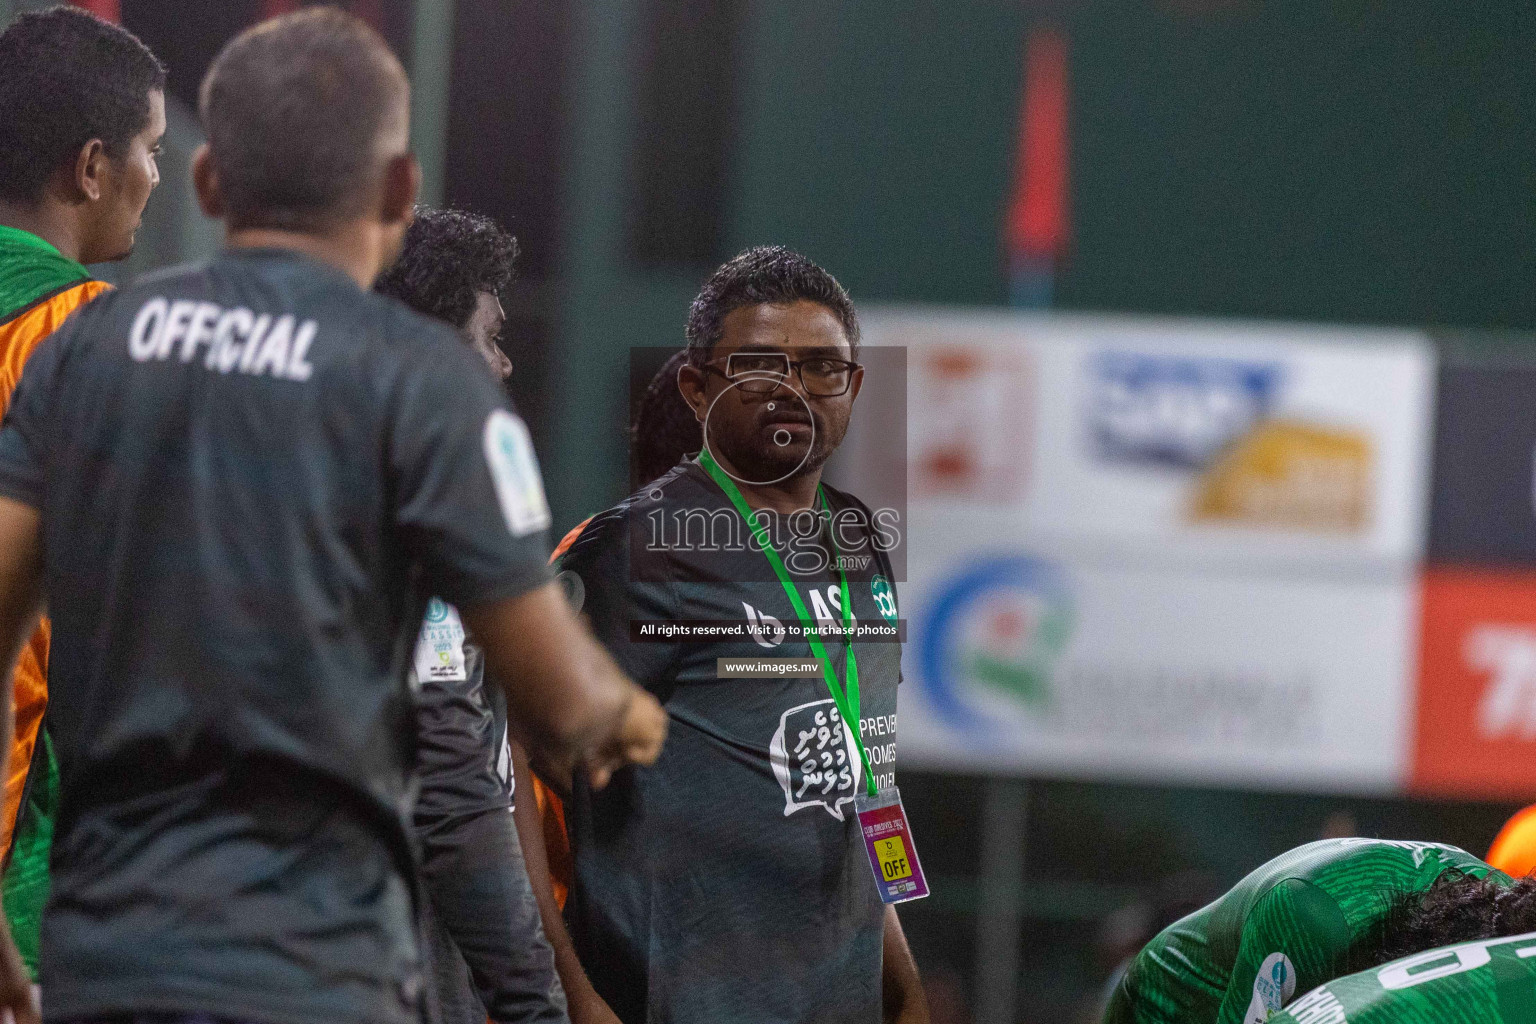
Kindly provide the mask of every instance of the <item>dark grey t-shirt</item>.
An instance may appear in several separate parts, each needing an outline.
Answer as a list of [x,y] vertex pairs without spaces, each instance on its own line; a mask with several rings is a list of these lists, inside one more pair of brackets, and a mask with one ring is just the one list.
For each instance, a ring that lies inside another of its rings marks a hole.
[[545,581],[547,511],[526,431],[475,357],[450,330],[369,292],[330,267],[282,250],[243,250],[148,277],[87,307],[33,354],[0,434],[0,492],[43,511],[46,591],[53,620],[49,718],[64,783],[40,959],[49,1020],[163,1009],[298,1024],[415,1021],[421,999],[408,822],[415,726],[405,674],[430,593],[463,606],[519,594]]
[[[622,504],[593,518],[559,564],[579,577],[582,606],[598,636],[626,670],[664,702],[671,720],[667,743],[653,768],[621,771],[601,793],[577,786],[568,812],[575,856],[573,892],[567,910],[577,947],[594,985],[626,1024],[814,1024],[880,1021],[883,911],[857,829],[853,802],[863,774],[823,678],[717,679],[717,657],[807,658],[809,645],[771,631],[797,615],[760,550],[705,550],[704,532],[741,517],[699,466],[687,462]],[[855,647],[861,685],[860,728],[881,787],[894,784],[900,647],[894,643],[859,643]],[[681,620],[767,623],[765,639],[657,643],[632,640],[631,623]],[[884,551],[847,573],[855,620],[895,620],[895,591]],[[825,570],[798,579],[802,600],[813,617],[839,619],[836,576]],[[833,511],[863,507],[849,495],[826,488]],[[842,643],[825,644],[841,679],[846,677]]]
[[554,964],[554,954],[543,932],[512,816],[513,784],[504,692],[497,686],[487,687],[482,650],[468,638],[456,609],[436,597],[431,599],[415,650],[411,679],[417,690],[419,793],[414,816],[428,921],[423,952],[435,974],[439,1015],[444,1024],[483,1024],[487,1017],[504,1022],[568,1024],[565,998]]
[[483,653],[468,637],[456,609],[438,598],[431,599],[415,650],[411,678],[417,689],[419,736],[418,760],[421,786],[415,812],[417,827],[424,829],[447,817],[512,808],[514,783],[508,742],[505,697],[497,686],[486,687]]

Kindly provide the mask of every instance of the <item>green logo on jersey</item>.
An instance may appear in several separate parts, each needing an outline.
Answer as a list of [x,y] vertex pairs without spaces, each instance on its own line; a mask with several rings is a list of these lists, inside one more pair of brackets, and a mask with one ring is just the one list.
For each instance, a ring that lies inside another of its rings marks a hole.
[[894,592],[888,580],[882,575],[875,575],[871,581],[871,590],[873,598],[883,618],[889,623],[895,624],[897,618],[897,607]]

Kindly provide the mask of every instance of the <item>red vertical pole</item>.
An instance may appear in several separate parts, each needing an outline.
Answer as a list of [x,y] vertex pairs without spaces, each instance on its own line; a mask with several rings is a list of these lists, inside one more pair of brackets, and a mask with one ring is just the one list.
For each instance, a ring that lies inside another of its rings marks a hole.
[[1055,264],[1067,249],[1070,238],[1069,169],[1069,105],[1068,42],[1063,32],[1052,26],[1033,29],[1027,42],[1025,80],[1018,132],[1014,190],[1005,225],[1006,246],[1012,266],[1015,300],[1022,305],[1049,305]]
[[119,0],[74,0],[75,4],[104,20],[116,23],[121,23],[121,13]]

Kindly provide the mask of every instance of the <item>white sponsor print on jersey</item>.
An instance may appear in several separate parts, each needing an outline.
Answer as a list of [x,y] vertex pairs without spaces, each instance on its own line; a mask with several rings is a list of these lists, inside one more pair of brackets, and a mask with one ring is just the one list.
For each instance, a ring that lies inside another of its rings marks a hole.
[[1347,1018],[1344,1010],[1338,999],[1325,986],[1314,990],[1289,1007],[1288,1011],[1299,1024],[1347,1024]]
[[414,662],[418,681],[463,681],[468,678],[464,651],[465,631],[456,609],[434,596],[429,602],[422,629],[415,649]]
[[508,789],[509,795],[515,795],[515,778],[508,735],[503,731],[500,740],[496,770],[499,779]]
[[754,640],[759,646],[769,649],[776,647],[784,640],[786,632],[780,620],[756,609],[747,602],[742,602],[746,615],[749,630]]
[[136,362],[169,361],[174,352],[179,363],[190,363],[202,350],[204,369],[224,374],[235,372],[252,375],[266,375],[290,381],[307,381],[314,372],[307,355],[318,329],[313,319],[299,321],[292,315],[255,314],[246,307],[224,308],[214,303],[188,300],[168,301],[163,295],[149,299],[137,313],[129,333],[128,352]]
[[855,738],[838,711],[833,700],[829,698],[796,706],[783,713],[770,745],[770,762],[785,797],[784,815],[788,816],[800,810],[820,806],[839,821],[844,820],[844,805],[853,803],[862,779],[862,768]]
[[573,611],[579,612],[584,608],[585,594],[585,585],[580,575],[573,570],[567,569],[556,574],[556,580],[560,585],[567,602]]
[[[787,633],[781,621],[743,601],[749,631],[757,645],[770,650],[783,642]],[[825,597],[822,590],[813,587],[805,589],[810,601],[809,611],[821,626],[842,626],[841,611],[841,594],[838,584],[825,587]],[[857,624],[858,620],[850,616],[850,623]]]
[[1392,962],[1378,969],[1377,978],[1383,988],[1392,991],[1411,988],[1441,978],[1461,974],[1487,966],[1492,961],[1491,948],[1513,946],[1515,956],[1521,960],[1536,956],[1536,933],[1526,933],[1521,935],[1482,940],[1437,948]]
[[526,424],[517,416],[504,409],[496,409],[487,417],[483,437],[485,456],[506,523],[513,536],[520,537],[548,527],[551,519],[537,461]]
[[1527,740],[1536,739],[1536,629],[1524,625],[1484,623],[1475,627],[1467,635],[1463,652],[1469,667],[1491,674],[1478,706],[1476,720],[1480,734],[1486,739],[1517,738]]
[[1295,967],[1284,953],[1276,952],[1266,957],[1258,971],[1254,982],[1252,999],[1242,1024],[1264,1024],[1272,1014],[1281,1010],[1294,994],[1296,985]]

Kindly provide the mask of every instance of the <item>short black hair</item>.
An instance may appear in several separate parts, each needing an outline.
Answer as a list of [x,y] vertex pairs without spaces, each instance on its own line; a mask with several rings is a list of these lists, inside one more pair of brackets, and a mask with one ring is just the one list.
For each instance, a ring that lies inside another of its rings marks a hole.
[[229,222],[234,226],[309,231],[361,214],[367,180],[379,158],[378,139],[408,109],[408,86],[400,63],[377,32],[360,19],[330,7],[312,7],[258,24],[236,36],[217,55],[200,87],[199,110],[215,164]]
[[376,281],[374,290],[394,297],[420,312],[444,321],[461,330],[473,315],[479,291],[501,295],[514,278],[518,241],[490,218],[459,210],[418,207],[412,224],[408,227],[400,256]]
[[688,352],[684,348],[671,356],[651,379],[638,401],[630,428],[632,488],[637,489],[665,474],[684,458],[700,451],[703,445],[702,425],[682,396],[677,384],[678,370],[687,362]]
[[1368,934],[1351,957],[1351,971],[1375,967],[1403,957],[1452,944],[1511,936],[1536,931],[1536,878],[1526,877],[1510,883],[1497,873],[1481,879],[1454,869],[1443,872],[1426,891],[1397,895],[1373,934]]
[[686,330],[688,358],[695,366],[704,364],[723,333],[723,320],[736,309],[764,304],[785,304],[805,299],[822,305],[838,318],[857,359],[860,332],[856,311],[846,291],[832,275],[806,257],[781,246],[762,246],[748,249],[720,266],[708,279],[690,307]]
[[41,200],[49,177],[93,139],[101,139],[108,156],[119,157],[150,118],[149,93],[165,89],[166,69],[148,48],[131,33],[75,7],[61,6],[21,15],[0,34],[0,200],[30,207]]

